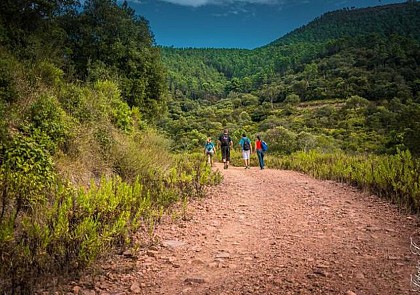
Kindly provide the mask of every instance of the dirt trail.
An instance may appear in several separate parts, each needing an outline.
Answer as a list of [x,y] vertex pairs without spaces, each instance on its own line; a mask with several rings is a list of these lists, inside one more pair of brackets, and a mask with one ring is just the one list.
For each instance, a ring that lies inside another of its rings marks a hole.
[[92,277],[68,286],[70,292],[81,294],[285,294],[414,294],[410,290],[410,275],[417,272],[416,265],[420,257],[410,253],[410,236],[418,226],[417,218],[398,212],[392,205],[347,186],[330,181],[320,181],[296,172],[253,168],[249,170],[239,167],[230,167],[225,171],[220,164],[216,164],[224,176],[223,185],[210,189],[208,198],[194,202],[188,206],[188,221],[168,217],[155,232],[157,245],[133,255],[127,254],[115,257],[109,262],[104,262],[102,271]]

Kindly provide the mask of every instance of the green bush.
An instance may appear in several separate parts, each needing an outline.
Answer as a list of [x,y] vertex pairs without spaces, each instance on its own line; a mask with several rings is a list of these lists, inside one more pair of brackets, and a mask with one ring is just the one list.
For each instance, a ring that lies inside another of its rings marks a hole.
[[[42,210],[48,203],[51,192],[56,179],[51,155],[42,143],[46,136],[42,133],[30,137],[19,134],[14,135],[12,139],[5,144],[2,149],[2,159],[0,167],[0,188],[2,195],[0,202],[0,254],[0,277],[5,280],[6,285],[16,280],[26,280],[36,272],[33,266],[45,260],[44,252],[38,250],[43,246],[43,240],[39,238],[46,234],[46,229],[41,226],[44,210]],[[0,282],[0,291],[4,286]]]
[[60,89],[59,100],[61,105],[68,115],[75,119],[80,123],[87,123],[92,122],[96,119],[99,117],[94,115],[98,112],[90,106],[89,100],[93,100],[93,95],[91,90],[86,87],[82,87],[72,84],[68,84]]
[[115,126],[121,130],[129,132],[133,130],[133,122],[132,113],[130,108],[127,103],[123,102],[121,97],[121,93],[117,85],[110,81],[99,81],[94,84],[94,89],[96,92],[97,98],[100,105],[99,106],[109,117],[111,121]]
[[52,63],[48,61],[41,61],[35,65],[34,72],[36,78],[40,80],[45,84],[49,86],[60,86],[63,82],[63,78],[64,74],[63,70],[62,70],[58,68]]
[[55,152],[57,148],[67,140],[70,134],[70,121],[61,107],[56,98],[52,96],[42,95],[39,99],[32,104],[29,113],[30,122],[26,122],[27,126],[23,126],[24,129],[29,129],[29,132],[33,134],[44,134],[50,140],[45,140],[45,146],[51,153]]
[[99,145],[100,149],[99,151],[102,156],[103,160],[110,161],[112,156],[111,152],[116,142],[112,134],[113,130],[110,125],[105,125],[103,124],[95,127],[93,135],[95,140]]
[[267,130],[263,139],[269,143],[270,143],[270,150],[275,151],[286,154],[289,154],[297,150],[297,144],[296,140],[297,138],[297,134],[281,126],[275,127],[277,128]]
[[16,210],[15,215],[17,218],[19,211],[25,207],[30,207],[35,203],[42,201],[43,192],[51,186],[55,179],[52,157],[48,151],[42,143],[49,140],[41,133],[30,137],[18,134],[8,143],[3,147],[4,151],[3,158],[0,168],[2,179],[2,183],[7,189],[3,195],[2,204],[4,209],[11,203],[15,202],[12,210]]
[[16,79],[14,74],[18,67],[18,65],[16,61],[8,55],[4,53],[2,53],[0,48],[0,101],[9,103],[17,100],[19,96]]
[[[3,213],[0,218],[0,274],[0,289],[2,293],[9,291],[24,293],[31,293],[38,276],[55,273],[72,273],[87,266],[117,247],[126,246],[132,242],[131,237],[140,227],[151,228],[158,222],[164,210],[177,201],[203,196],[207,185],[221,182],[220,173],[213,173],[198,154],[188,157],[178,156],[168,162],[163,161],[143,172],[144,176],[137,177],[129,182],[124,181],[119,177],[101,178],[99,182],[92,181],[88,187],[77,189],[69,185],[64,185],[57,180],[49,190],[37,190],[37,199],[31,203],[32,210],[22,211],[19,218],[15,218],[14,206],[2,202]],[[0,180],[0,191],[14,189],[19,186],[29,184],[9,182],[8,173],[2,173]],[[156,158],[163,156],[159,153]]]
[[[2,146],[6,141],[8,136],[7,123],[5,119],[6,117],[6,107],[4,102],[0,101],[0,155],[2,150]],[[1,157],[0,160],[1,162]]]

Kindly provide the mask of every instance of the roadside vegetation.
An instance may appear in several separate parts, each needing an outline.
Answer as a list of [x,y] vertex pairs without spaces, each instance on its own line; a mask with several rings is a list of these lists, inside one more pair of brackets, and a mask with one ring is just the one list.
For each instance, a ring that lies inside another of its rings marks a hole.
[[[253,50],[219,49],[177,49],[156,47],[147,19],[136,15],[126,2],[120,4],[115,0],[88,0],[81,3],[72,0],[46,1],[25,0],[0,2],[0,293],[31,294],[39,279],[51,275],[77,275],[104,255],[129,247],[137,247],[133,234],[140,229],[151,234],[166,210],[178,202],[183,206],[192,198],[205,196],[206,186],[221,183],[221,176],[206,166],[202,151],[205,140],[210,135],[215,141],[223,128],[229,128],[236,146],[244,132],[253,140],[258,133],[269,145],[267,166],[302,171],[317,177],[349,182],[419,212],[420,82],[419,3],[413,2],[368,10],[346,10],[328,14],[264,47]],[[240,154],[235,150],[232,163],[241,165]],[[370,30],[364,34],[357,26],[361,23]],[[393,30],[383,29],[384,18]]]
[[[418,202],[420,141],[420,80],[420,34],[416,27],[420,26],[420,3],[411,0],[405,3],[358,9],[345,9],[324,14],[308,24],[263,47],[252,50],[226,49],[162,48],[162,59],[168,70],[168,82],[171,95],[168,105],[168,116],[158,121],[160,125],[172,138],[176,138],[178,148],[194,150],[209,136],[217,138],[224,127],[228,127],[236,148],[243,132],[254,141],[258,134],[269,144],[267,166],[299,170],[319,177],[345,181],[376,193],[409,208],[415,212],[419,212]],[[233,164],[243,165],[237,150],[233,158]]]
[[153,230],[164,213],[176,203],[184,203],[193,198],[203,197],[207,186],[221,182],[220,175],[211,171],[196,153],[187,157],[171,152],[172,141],[154,126],[155,117],[166,110],[164,73],[159,56],[159,50],[155,47],[146,21],[138,17],[124,4],[120,6],[114,1],[86,1],[81,11],[72,1],[41,2],[26,1],[14,2],[9,1],[0,3],[0,236],[0,294],[32,294],[38,284],[46,278],[77,275],[104,256],[129,248],[142,246],[150,240],[140,241],[132,238],[138,230],[144,231],[152,238]]

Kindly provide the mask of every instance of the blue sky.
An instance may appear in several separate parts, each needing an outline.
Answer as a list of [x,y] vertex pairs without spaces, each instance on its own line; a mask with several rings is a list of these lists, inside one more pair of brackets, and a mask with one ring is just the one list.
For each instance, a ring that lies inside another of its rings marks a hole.
[[136,10],[136,14],[143,16],[149,20],[151,29],[155,36],[156,44],[164,46],[204,48],[208,47],[217,48],[240,48],[253,49],[267,44],[295,29],[306,24],[323,13],[347,7],[357,7],[356,8],[406,2],[407,1],[377,0],[249,0],[128,0],[130,6]]

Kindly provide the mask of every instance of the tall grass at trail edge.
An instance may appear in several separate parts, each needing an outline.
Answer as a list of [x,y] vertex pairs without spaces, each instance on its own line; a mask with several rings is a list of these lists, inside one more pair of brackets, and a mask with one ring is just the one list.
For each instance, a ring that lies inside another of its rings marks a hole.
[[350,155],[343,153],[324,154],[316,151],[299,152],[286,156],[280,156],[268,155],[267,160],[269,167],[299,171],[310,175],[316,178],[333,180],[350,184],[377,195],[410,210],[415,213],[420,213],[420,160],[412,156],[409,151],[400,151],[394,155]]

